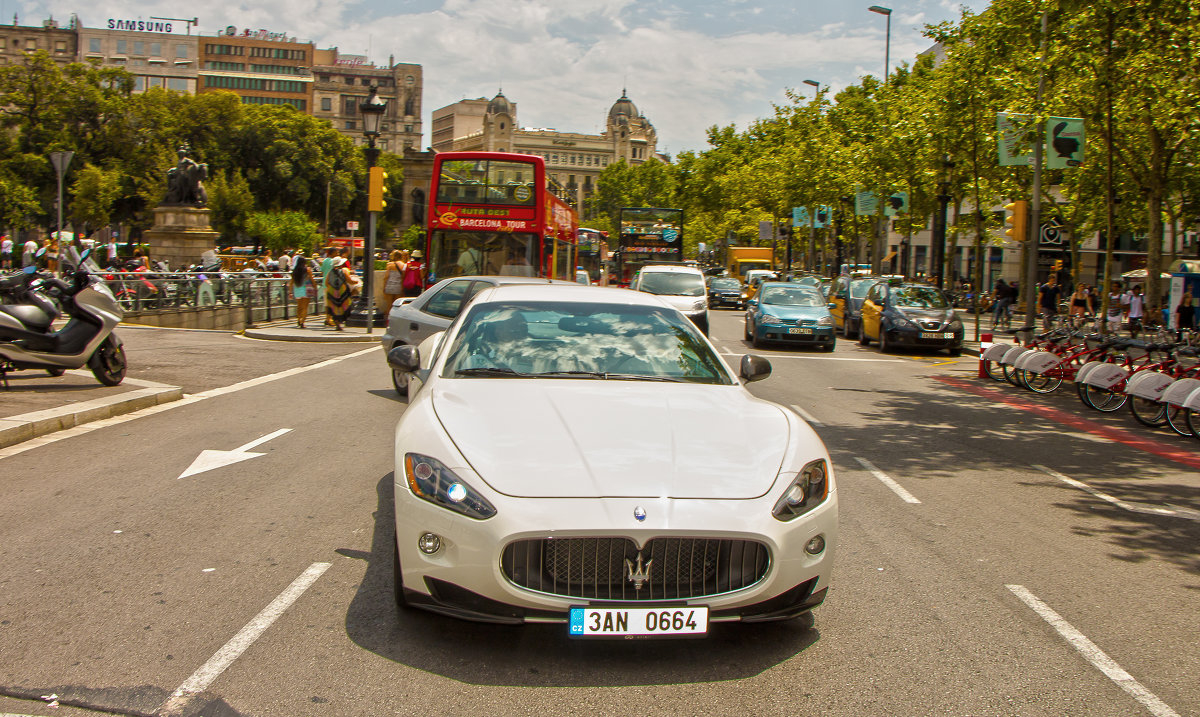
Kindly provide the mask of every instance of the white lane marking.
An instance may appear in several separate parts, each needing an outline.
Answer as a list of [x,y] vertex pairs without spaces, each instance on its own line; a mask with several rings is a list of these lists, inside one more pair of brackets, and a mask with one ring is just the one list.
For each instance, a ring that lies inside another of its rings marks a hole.
[[[125,377],[122,382],[122,385],[128,384],[145,388],[174,388],[174,386],[157,382],[141,379],[137,379],[129,377]],[[72,375],[88,378],[93,378],[93,374],[90,370],[82,369],[76,369],[74,370],[69,370],[65,373]]]
[[1144,706],[1154,717],[1180,717],[1177,713],[1122,668],[1094,643],[1023,586],[1019,585],[1005,585],[1008,589],[1047,622],[1087,660],[1110,679]]
[[791,404],[791,408],[807,422],[814,427],[822,427],[825,425],[808,412],[796,404]]
[[[892,362],[899,363],[904,361],[896,359],[862,358],[847,358],[832,356],[812,356],[797,354],[759,353],[759,355],[769,359],[797,359],[827,361],[858,362]],[[741,353],[725,352],[721,352],[721,356],[732,357],[740,357],[747,354]]]
[[907,503],[914,504],[919,504],[922,502],[910,493],[898,483],[880,470],[869,461],[860,457],[855,457],[855,460],[860,463],[863,467],[888,487]]
[[1127,502],[1105,493],[1085,483],[1069,477],[1059,472],[1042,465],[1033,465],[1034,468],[1071,486],[1077,488],[1111,504],[1128,511],[1137,513],[1175,517],[1193,520],[1200,519],[1200,514],[1193,511],[1181,511],[1172,509]]
[[203,665],[177,688],[158,710],[159,715],[180,715],[192,697],[202,692],[273,624],[332,564],[325,562],[319,562],[311,565],[265,608],[247,624]]
[[49,444],[81,435],[100,429],[196,403],[203,400],[250,388],[266,383],[325,367],[378,350],[380,346],[370,348],[337,357],[306,366],[295,368],[194,394],[190,394],[177,401],[161,404],[118,416],[84,424],[29,440],[0,450],[0,460]]
[[203,450],[187,469],[177,478],[180,479],[265,455],[267,453],[250,452],[250,449],[291,431],[291,428],[283,428],[229,451],[207,449]]

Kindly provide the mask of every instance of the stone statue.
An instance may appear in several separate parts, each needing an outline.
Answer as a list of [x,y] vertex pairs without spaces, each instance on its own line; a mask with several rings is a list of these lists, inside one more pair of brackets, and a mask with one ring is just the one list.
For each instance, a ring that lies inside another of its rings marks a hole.
[[167,172],[168,191],[164,202],[165,206],[176,206],[180,205],[202,207],[207,205],[207,195],[201,181],[207,178],[208,171],[207,164],[194,162],[188,155],[190,150],[187,145],[180,147],[177,153],[179,158],[178,165]]

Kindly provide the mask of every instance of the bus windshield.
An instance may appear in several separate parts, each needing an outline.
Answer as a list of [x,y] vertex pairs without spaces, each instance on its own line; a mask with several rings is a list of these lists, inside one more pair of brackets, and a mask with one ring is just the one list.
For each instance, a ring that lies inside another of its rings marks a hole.
[[532,205],[536,198],[534,165],[529,162],[486,160],[447,161],[441,165],[441,171],[437,185],[436,202],[440,204],[475,204]]

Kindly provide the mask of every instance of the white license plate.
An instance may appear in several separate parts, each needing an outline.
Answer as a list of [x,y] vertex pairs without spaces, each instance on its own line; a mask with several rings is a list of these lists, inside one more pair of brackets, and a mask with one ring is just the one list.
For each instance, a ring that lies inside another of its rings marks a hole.
[[920,336],[923,339],[935,339],[937,340],[952,339],[954,335],[953,333],[924,332],[923,332]]
[[570,612],[570,623],[569,634],[574,637],[617,636],[632,635],[644,636],[665,635],[706,635],[708,623],[708,607],[682,607],[656,608],[631,607],[626,608],[571,607]]
[[813,329],[809,328],[789,328],[787,333],[792,334],[809,335],[813,334]]

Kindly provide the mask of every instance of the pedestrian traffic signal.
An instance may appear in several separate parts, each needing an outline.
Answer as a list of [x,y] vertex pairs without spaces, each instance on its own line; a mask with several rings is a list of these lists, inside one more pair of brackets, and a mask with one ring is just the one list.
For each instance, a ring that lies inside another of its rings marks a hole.
[[1005,222],[1008,227],[1004,233],[1011,239],[1015,241],[1025,241],[1028,239],[1027,230],[1027,212],[1028,202],[1023,200],[1018,200],[1004,206],[1009,215],[1005,217]]
[[374,166],[369,169],[368,186],[368,211],[375,212],[382,212],[387,203],[383,200],[384,182],[387,176],[382,167]]

